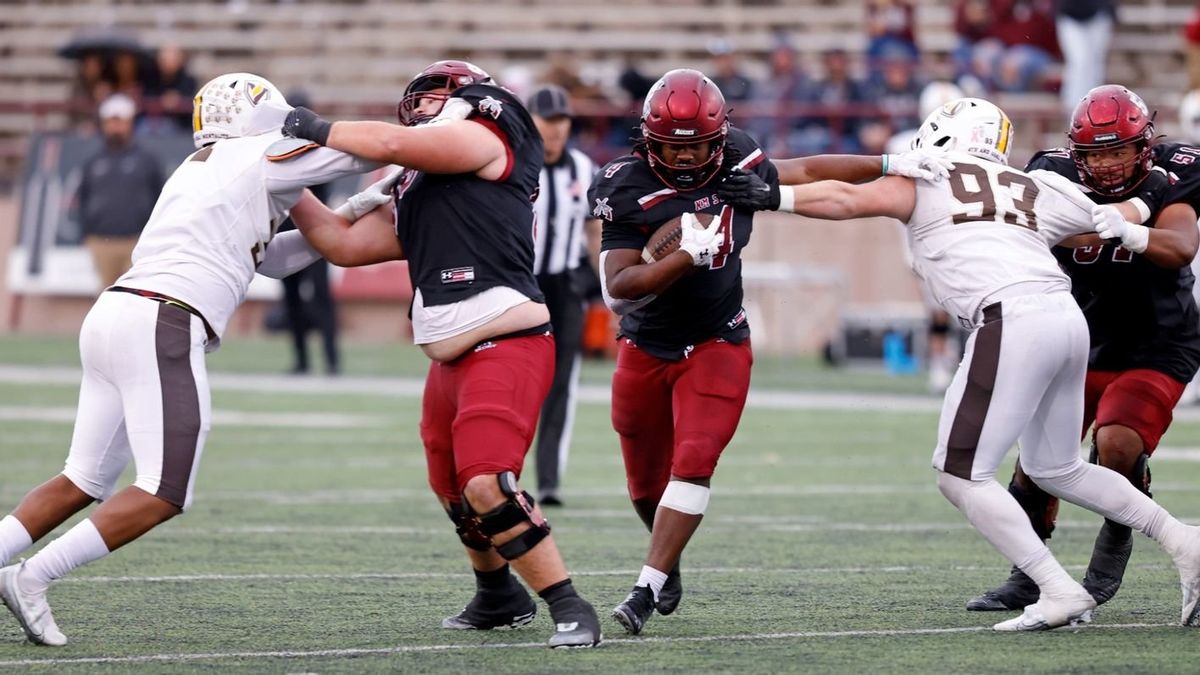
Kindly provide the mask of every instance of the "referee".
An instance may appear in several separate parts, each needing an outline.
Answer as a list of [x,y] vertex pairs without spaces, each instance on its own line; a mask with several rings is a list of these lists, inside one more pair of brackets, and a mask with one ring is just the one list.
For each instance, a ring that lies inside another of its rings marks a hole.
[[575,412],[581,357],[585,294],[589,279],[596,275],[589,263],[591,234],[599,228],[599,221],[591,220],[587,205],[587,194],[594,170],[593,161],[576,149],[567,147],[571,124],[571,110],[567,94],[560,86],[546,85],[534,90],[527,102],[527,107],[543,139],[545,163],[540,175],[538,196],[535,206],[537,229],[534,270],[551,316],[556,344],[555,376],[542,409],[536,446],[536,461],[539,501],[543,506],[561,506],[559,487],[566,464]]

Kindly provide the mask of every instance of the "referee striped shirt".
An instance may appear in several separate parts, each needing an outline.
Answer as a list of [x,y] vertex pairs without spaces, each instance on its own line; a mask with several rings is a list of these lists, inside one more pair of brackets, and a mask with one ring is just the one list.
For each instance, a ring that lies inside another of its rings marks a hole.
[[534,269],[535,275],[558,275],[578,268],[585,253],[584,221],[589,217],[587,195],[595,169],[593,162],[579,150],[569,147],[557,163],[544,166],[539,177],[539,194],[534,206],[536,217],[535,258]]

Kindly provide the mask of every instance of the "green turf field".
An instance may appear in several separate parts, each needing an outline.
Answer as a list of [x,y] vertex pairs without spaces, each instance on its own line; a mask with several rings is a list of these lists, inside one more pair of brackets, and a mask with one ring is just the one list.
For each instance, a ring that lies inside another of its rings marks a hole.
[[[544,611],[529,628],[483,633],[443,632],[438,622],[467,602],[472,581],[449,522],[428,492],[417,434],[418,400],[406,388],[372,379],[362,391],[319,379],[288,380],[274,375],[288,366],[285,342],[233,340],[212,358],[215,419],[191,512],[51,589],[51,603],[71,645],[55,650],[26,645],[15,622],[0,614],[0,670],[109,672],[206,670],[220,672],[907,672],[1198,672],[1200,633],[1179,627],[1178,579],[1165,553],[1141,537],[1125,587],[1088,628],[1027,635],[995,635],[984,628],[1011,615],[963,612],[964,600],[1005,576],[1008,567],[937,492],[928,462],[935,426],[935,401],[883,410],[813,409],[801,399],[783,399],[785,386],[824,394],[878,390],[909,395],[922,391],[921,379],[824,370],[810,361],[760,359],[755,374],[765,403],[748,410],[715,478],[709,515],[684,557],[684,601],[675,616],[653,618],[640,638],[628,638],[606,614],[626,594],[640,568],[648,538],[624,496],[623,472],[606,405],[592,401],[581,406],[564,494],[568,507],[547,513],[578,587],[602,612],[607,641],[599,650],[559,653],[541,647],[552,627]],[[10,511],[26,490],[60,469],[71,434],[78,356],[72,339],[4,338],[0,340],[0,514]],[[1176,422],[1154,464],[1156,497],[1183,519],[1200,523],[1200,425],[1189,415]],[[420,376],[422,360],[410,347],[349,347],[347,375]],[[1073,507],[1063,507],[1053,546],[1064,563],[1081,576],[1099,519]],[[603,386],[607,366],[595,363],[587,370],[587,383]]]

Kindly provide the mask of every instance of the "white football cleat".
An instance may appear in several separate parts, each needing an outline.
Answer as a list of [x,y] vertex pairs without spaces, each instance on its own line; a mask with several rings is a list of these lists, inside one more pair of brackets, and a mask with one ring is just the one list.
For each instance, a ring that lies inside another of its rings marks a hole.
[[1200,527],[1188,526],[1188,539],[1178,550],[1173,552],[1174,562],[1179,572],[1182,595],[1181,623],[1186,626],[1200,626]]
[[26,562],[23,562],[0,569],[0,599],[17,619],[31,643],[49,646],[62,646],[67,644],[67,638],[59,629],[53,617],[45,593],[33,594],[23,592],[18,582],[18,575],[23,569]]
[[1047,597],[1044,593],[1039,601],[1026,607],[1020,616],[994,625],[993,629],[1000,632],[1034,631],[1048,630],[1064,626],[1072,626],[1091,622],[1096,604],[1095,600],[1081,587],[1078,593],[1064,597]]

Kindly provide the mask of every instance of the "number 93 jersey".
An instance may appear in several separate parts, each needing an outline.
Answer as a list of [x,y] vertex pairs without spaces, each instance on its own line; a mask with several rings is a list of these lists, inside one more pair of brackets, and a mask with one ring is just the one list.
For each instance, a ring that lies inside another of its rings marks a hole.
[[345,175],[363,173],[378,165],[303,140],[286,138],[276,131],[251,137],[224,139],[198,150],[182,162],[167,181],[132,254],[132,268],[119,278],[116,285],[161,293],[186,303],[201,313],[218,336],[222,335],[230,318],[243,299],[271,239],[306,186],[323,184]]
[[1007,287],[1030,282],[1068,290],[1070,283],[1048,248],[1070,235],[1092,231],[1091,209],[1093,204],[1072,182],[1047,172],[1026,173],[998,163],[985,161],[963,154],[951,154],[954,165],[947,178],[936,182],[916,181],[916,204],[907,228],[907,236],[914,259],[914,268],[938,303],[950,313],[974,323],[978,312]]

